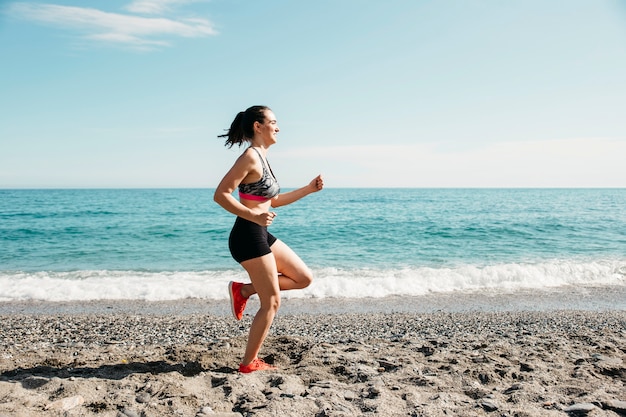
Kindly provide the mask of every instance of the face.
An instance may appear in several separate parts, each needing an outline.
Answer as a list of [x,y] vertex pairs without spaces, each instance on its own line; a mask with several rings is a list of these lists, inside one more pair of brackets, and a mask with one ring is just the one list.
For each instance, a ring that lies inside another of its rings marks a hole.
[[264,114],[265,114],[265,119],[263,123],[255,122],[255,131],[257,135],[261,138],[266,145],[270,145],[277,142],[277,134],[280,130],[278,126],[276,118],[273,112],[267,109]]

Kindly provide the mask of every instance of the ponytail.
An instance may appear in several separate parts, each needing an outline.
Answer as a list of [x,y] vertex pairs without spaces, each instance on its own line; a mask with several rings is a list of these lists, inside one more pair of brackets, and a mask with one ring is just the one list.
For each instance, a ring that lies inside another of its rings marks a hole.
[[221,138],[226,138],[225,145],[229,148],[236,144],[241,147],[244,142],[250,142],[254,135],[254,122],[264,123],[265,119],[265,111],[270,109],[266,106],[251,106],[243,112],[239,112],[236,116],[226,134],[217,136]]

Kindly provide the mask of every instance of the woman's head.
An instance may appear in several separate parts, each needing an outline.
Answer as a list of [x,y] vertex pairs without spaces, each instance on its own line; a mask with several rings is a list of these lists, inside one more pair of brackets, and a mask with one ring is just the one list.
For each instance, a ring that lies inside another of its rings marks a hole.
[[266,112],[272,110],[266,106],[252,106],[242,112],[239,112],[233,121],[227,133],[217,136],[226,139],[225,145],[230,148],[236,144],[239,146],[246,142],[250,142],[254,136],[255,132],[254,126],[256,121],[257,123],[264,124],[266,117]]

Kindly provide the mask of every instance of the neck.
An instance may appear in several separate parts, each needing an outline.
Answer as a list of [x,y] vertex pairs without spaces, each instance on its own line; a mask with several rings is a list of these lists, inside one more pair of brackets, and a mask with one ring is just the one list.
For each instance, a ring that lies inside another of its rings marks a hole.
[[269,147],[269,146],[266,145],[259,141],[254,141],[254,139],[251,143],[251,146],[257,148],[264,154],[266,153]]

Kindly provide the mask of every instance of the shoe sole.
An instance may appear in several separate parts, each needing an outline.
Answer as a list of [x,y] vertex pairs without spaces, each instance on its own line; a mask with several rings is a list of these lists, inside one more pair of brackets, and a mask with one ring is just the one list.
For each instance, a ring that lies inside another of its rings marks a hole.
[[234,318],[238,321],[241,319],[238,319],[235,311],[234,298],[233,290],[232,288],[234,283],[232,280],[229,284],[228,288],[229,290],[229,295],[230,299],[231,311]]
[[239,368],[238,372],[243,374],[247,374],[255,372],[270,371],[274,371],[278,369],[279,368],[272,366],[270,366],[266,368],[261,368],[246,370],[241,370],[243,369]]

